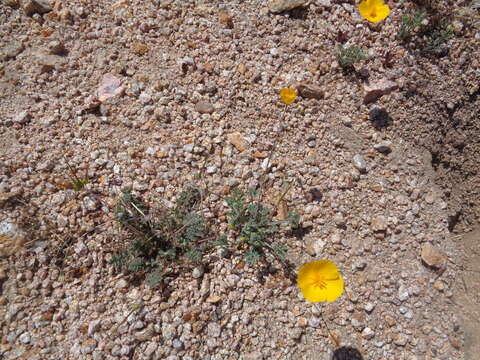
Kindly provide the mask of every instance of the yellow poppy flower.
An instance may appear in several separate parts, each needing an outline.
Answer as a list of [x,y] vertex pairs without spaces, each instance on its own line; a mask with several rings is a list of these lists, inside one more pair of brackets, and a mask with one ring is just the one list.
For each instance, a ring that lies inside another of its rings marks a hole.
[[282,101],[286,104],[290,104],[294,102],[297,96],[296,91],[290,88],[282,88],[280,91],[280,97]]
[[332,261],[326,260],[316,260],[302,265],[298,273],[297,282],[305,299],[311,302],[332,302],[342,295],[344,287],[344,282],[336,266]]
[[363,17],[369,21],[375,23],[383,20],[389,16],[390,10],[388,5],[385,5],[383,0],[362,0],[359,5],[358,8],[361,15]]

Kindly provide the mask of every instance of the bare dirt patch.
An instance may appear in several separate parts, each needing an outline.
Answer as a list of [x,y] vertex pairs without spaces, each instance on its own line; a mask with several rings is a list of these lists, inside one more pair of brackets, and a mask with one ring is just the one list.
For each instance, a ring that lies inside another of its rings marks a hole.
[[472,360],[477,359],[480,352],[480,251],[480,228],[477,228],[470,232],[458,237],[457,242],[463,249],[463,271],[458,277],[455,287],[455,302],[457,303],[459,313],[463,321],[465,355],[465,360]]

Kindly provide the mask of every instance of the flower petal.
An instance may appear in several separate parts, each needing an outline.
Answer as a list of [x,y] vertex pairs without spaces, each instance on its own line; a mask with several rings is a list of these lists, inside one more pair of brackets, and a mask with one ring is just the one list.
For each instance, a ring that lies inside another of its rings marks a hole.
[[282,101],[286,104],[290,104],[294,102],[297,96],[296,91],[290,88],[282,88],[280,91],[280,97]]
[[388,17],[390,13],[390,10],[388,6],[386,5],[382,5],[384,6],[379,7],[377,14],[377,22],[380,21],[381,21]]
[[301,288],[302,293],[305,299],[311,302],[322,302],[327,301],[327,297],[328,293],[326,289],[319,289],[318,287],[312,286],[306,286],[308,287]]
[[369,5],[370,1],[368,0],[362,0],[358,6],[359,11],[362,17],[366,18],[368,17],[368,13],[371,8],[370,3]]
[[[335,300],[342,294],[344,286],[343,280],[336,266],[332,261],[326,260],[316,260],[302,265],[298,272],[297,283],[300,288],[302,293],[306,300],[313,302],[322,302],[326,301],[330,302]],[[324,282],[325,286],[319,286],[319,281]]]
[[383,20],[389,16],[390,10],[388,6],[384,4],[384,0],[362,0],[358,6],[359,11],[361,16],[371,22],[375,23]]
[[326,301],[328,302],[332,302],[334,301],[342,295],[344,287],[344,283],[343,279],[340,275],[337,280],[331,280],[327,282],[327,288]]
[[316,262],[315,260],[316,271],[318,271],[322,273],[323,277],[327,280],[333,280],[338,279],[339,275],[338,270],[336,266],[332,261],[328,260],[317,260]]

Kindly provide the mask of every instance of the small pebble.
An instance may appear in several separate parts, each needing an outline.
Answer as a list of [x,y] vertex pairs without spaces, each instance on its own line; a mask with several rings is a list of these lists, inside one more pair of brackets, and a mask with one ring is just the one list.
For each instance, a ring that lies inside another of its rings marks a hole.
[[384,141],[374,145],[374,149],[382,153],[387,153],[391,152],[391,147],[392,143],[389,141]]
[[195,110],[200,113],[203,114],[211,114],[214,112],[214,108],[212,104],[204,102],[200,102],[195,105]]
[[366,171],[366,164],[364,159],[362,155],[361,155],[358,154],[353,157],[353,161],[354,165],[361,173],[365,173]]
[[313,328],[320,328],[321,324],[321,319],[318,317],[311,317],[308,321],[308,325]]
[[203,267],[199,266],[193,269],[192,274],[193,278],[198,279],[202,277],[204,273],[204,271]]
[[29,333],[27,332],[24,333],[19,336],[19,341],[24,344],[26,344],[30,343],[31,339],[31,337]]

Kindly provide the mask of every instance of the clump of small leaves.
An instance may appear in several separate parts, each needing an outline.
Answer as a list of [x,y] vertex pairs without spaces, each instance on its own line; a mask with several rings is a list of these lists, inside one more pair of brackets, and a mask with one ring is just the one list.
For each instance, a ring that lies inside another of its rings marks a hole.
[[402,16],[401,25],[398,34],[398,38],[403,41],[409,41],[411,38],[416,28],[420,27],[423,21],[427,16],[425,12],[421,11],[417,11],[411,14]]
[[354,64],[362,60],[367,58],[367,55],[358,47],[354,45],[346,46],[348,45],[343,45],[339,44],[338,49],[337,58],[340,66],[345,70],[352,70]]
[[399,32],[398,33],[398,38],[406,43],[413,42],[417,48],[419,48],[424,55],[433,55],[440,56],[446,52],[445,44],[454,36],[453,30],[446,19],[446,15],[438,14],[428,17],[426,12],[419,10],[412,14],[403,16]]
[[83,189],[85,186],[85,185],[89,183],[91,181],[87,178],[78,178],[80,179],[76,179],[72,182],[73,184],[73,188],[75,191],[79,191]]
[[118,271],[126,271],[134,273],[145,273],[148,284],[153,287],[157,286],[162,281],[163,273],[166,264],[184,255],[194,263],[200,262],[208,242],[206,225],[202,216],[198,213],[197,208],[203,197],[202,190],[194,186],[188,186],[179,194],[174,209],[151,209],[140,199],[129,191],[123,191],[115,209],[116,220],[131,234],[131,240],[129,246],[113,255],[112,262]]
[[229,227],[235,234],[239,246],[243,247],[245,254],[245,261],[249,264],[254,264],[259,260],[266,257],[267,253],[271,254],[278,260],[282,262],[286,261],[286,252],[289,248],[284,245],[275,243],[274,237],[279,231],[281,225],[286,225],[294,228],[298,227],[299,215],[291,211],[286,220],[280,221],[274,221],[272,217],[272,210],[260,202],[255,200],[257,194],[252,190],[246,193],[236,188],[232,195],[225,198],[230,210],[228,215]]
[[426,30],[427,37],[427,41],[423,51],[428,54],[440,55],[443,51],[443,47],[447,41],[454,37],[453,29],[451,27],[446,21],[440,21],[437,23],[432,25],[428,32]]

